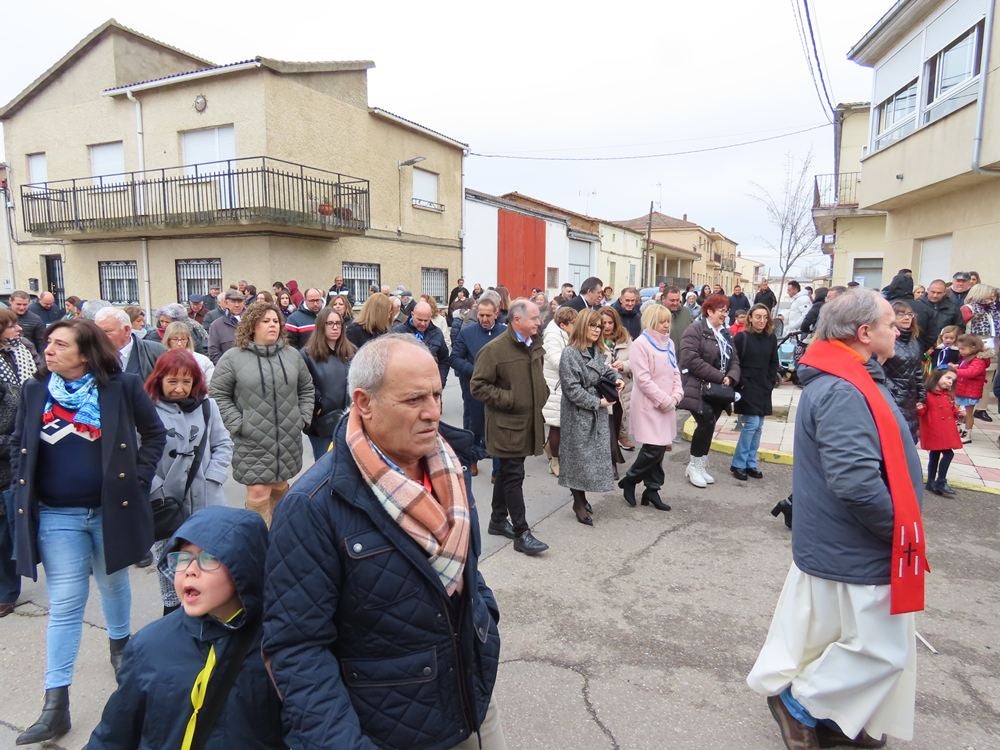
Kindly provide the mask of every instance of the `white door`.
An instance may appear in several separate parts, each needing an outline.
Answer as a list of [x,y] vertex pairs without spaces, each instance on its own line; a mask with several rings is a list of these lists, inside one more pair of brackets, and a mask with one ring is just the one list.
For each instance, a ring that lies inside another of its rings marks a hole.
[[921,251],[919,273],[919,284],[926,286],[936,279],[942,279],[946,281],[950,279],[952,272],[951,256],[952,252],[952,234],[922,239],[921,244]]
[[185,166],[185,175],[189,177],[210,177],[217,186],[216,194],[219,208],[227,209],[238,206],[235,179],[228,173],[237,166],[227,161],[235,158],[235,145],[234,126],[228,126],[181,132],[183,162]]

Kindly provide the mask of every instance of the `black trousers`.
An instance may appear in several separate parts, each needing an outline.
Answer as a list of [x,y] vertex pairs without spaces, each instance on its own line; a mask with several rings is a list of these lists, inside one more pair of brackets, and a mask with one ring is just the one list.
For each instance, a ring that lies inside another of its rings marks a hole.
[[491,522],[495,525],[502,525],[509,515],[515,533],[519,535],[531,529],[527,523],[523,489],[525,457],[495,459],[499,464],[495,473],[495,482],[493,488]]
[[642,482],[649,490],[659,490],[664,485],[665,475],[662,462],[667,447],[648,444],[643,444],[638,450],[636,458],[626,475],[626,479],[637,483]]
[[696,424],[691,443],[690,452],[691,457],[701,457],[708,454],[717,420],[722,409],[711,407],[706,404],[700,413],[691,412]]

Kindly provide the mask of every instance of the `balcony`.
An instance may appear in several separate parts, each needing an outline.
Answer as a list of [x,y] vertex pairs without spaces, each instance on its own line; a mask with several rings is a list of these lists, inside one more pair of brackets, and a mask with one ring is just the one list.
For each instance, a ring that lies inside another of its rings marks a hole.
[[722,254],[717,252],[713,253],[706,253],[705,256],[706,266],[710,269],[719,269],[722,265]]
[[22,218],[25,231],[38,236],[97,239],[109,239],[242,232],[272,232],[331,238],[363,234],[370,224],[370,188],[367,180],[267,157],[253,157],[145,171],[21,185]]
[[863,216],[878,216],[883,214],[879,211],[871,211],[859,208],[858,189],[861,179],[861,172],[816,175],[814,181],[813,222],[818,235],[835,234],[835,221],[840,218]]
[[730,272],[734,272],[736,270],[735,263],[735,258],[728,256],[724,256],[721,261],[721,270]]

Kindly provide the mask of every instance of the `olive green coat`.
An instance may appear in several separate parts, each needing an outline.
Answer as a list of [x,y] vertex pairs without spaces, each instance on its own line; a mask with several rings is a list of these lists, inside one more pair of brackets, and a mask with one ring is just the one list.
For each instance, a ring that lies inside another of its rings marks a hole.
[[471,395],[485,404],[486,449],[492,457],[512,458],[541,454],[544,442],[544,424],[542,409],[550,392],[544,378],[543,369],[544,351],[541,332],[533,336],[530,349],[517,340],[512,327],[508,327],[505,333],[479,350],[470,384]]

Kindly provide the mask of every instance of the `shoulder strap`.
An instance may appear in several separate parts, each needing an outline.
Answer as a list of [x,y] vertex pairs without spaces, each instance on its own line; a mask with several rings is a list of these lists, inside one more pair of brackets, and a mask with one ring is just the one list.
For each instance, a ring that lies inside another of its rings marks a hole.
[[210,734],[224,708],[229,693],[247,658],[257,642],[261,627],[259,623],[254,626],[244,626],[233,635],[227,651],[225,661],[209,680],[203,703],[203,707],[199,715],[189,750],[203,750]]
[[210,406],[209,399],[206,397],[202,404],[202,412],[205,425],[202,438],[195,452],[194,457],[188,475],[184,493],[185,500],[190,490],[204,454],[204,451],[207,443],[210,426]]

